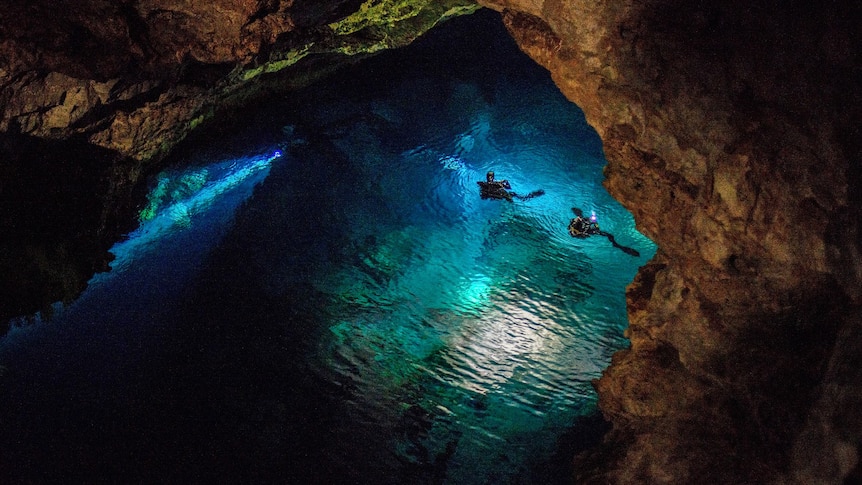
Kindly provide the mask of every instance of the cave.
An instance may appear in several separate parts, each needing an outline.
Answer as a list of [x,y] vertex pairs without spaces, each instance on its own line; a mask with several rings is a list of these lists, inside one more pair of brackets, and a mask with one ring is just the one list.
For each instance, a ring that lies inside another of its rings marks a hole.
[[[631,222],[616,238],[642,257],[625,285],[623,324],[607,328],[617,350],[592,382],[600,413],[571,425],[572,435],[558,434],[555,475],[533,480],[580,483],[855,483],[860,480],[860,349],[862,281],[860,88],[859,6],[845,1],[819,5],[761,0],[690,3],[673,0],[593,3],[577,1],[315,2],[229,1],[203,4],[166,1],[13,2],[0,13],[0,188],[2,321],[12,324],[6,340],[53,333],[46,345],[27,350],[35,362],[64,347],[83,361],[105,359],[87,340],[99,327],[81,328],[73,339],[61,320],[87,303],[89,291],[137,291],[104,283],[139,268],[125,263],[151,221],[182,227],[194,224],[188,201],[206,207],[207,197],[188,198],[210,175],[226,183],[208,193],[233,197],[240,214],[260,227],[280,222],[243,197],[278,205],[277,191],[265,190],[287,176],[286,161],[301,154],[328,159],[344,140],[355,140],[393,113],[382,106],[328,126],[325,141],[304,123],[269,112],[274,125],[246,115],[288,105],[285,101],[403,49],[467,15],[495,22],[555,85],[595,132],[604,164],[601,184]],[[336,420],[325,408],[352,402],[350,382],[327,390],[333,402],[308,408],[308,436],[320,442],[297,444],[278,434],[286,406],[299,406],[292,393],[273,390],[251,413],[243,406],[243,379],[262,389],[277,380],[308,391],[321,376],[265,365],[279,354],[282,326],[254,326],[255,349],[232,347],[232,329],[208,325],[243,309],[224,303],[240,294],[252,308],[276,308],[296,321],[289,339],[297,352],[316,352],[311,316],[296,309],[317,297],[266,254],[245,258],[242,233],[231,231],[215,257],[237,277],[227,282],[205,262],[201,282],[182,296],[189,328],[165,330],[163,368],[184,369],[175,375],[122,377],[123,367],[101,375],[76,376],[74,365],[39,383],[59,393],[82,394],[93,419],[80,419],[80,404],[58,400],[50,418],[9,398],[26,385],[27,366],[0,361],[3,413],[24,413],[52,439],[40,450],[15,423],[3,419],[4,470],[24,470],[21,482],[143,480],[205,482],[207,473],[237,480],[308,482],[307,476],[287,475],[284,459],[254,460],[266,445],[277,442],[282,456],[311,456],[332,440],[312,424]],[[406,245],[369,234],[357,260],[377,283],[391,279],[392,261]],[[81,466],[65,477],[37,457],[62,457],[62,463],[80,463],[102,444],[71,440],[95,422],[114,444],[101,470]],[[391,456],[350,466],[318,456],[314,478],[385,481],[377,467]],[[407,481],[446,482],[443,464],[459,451],[445,440],[420,460]],[[516,260],[529,252],[516,241],[536,239],[535,226],[520,218],[495,231],[495,245]],[[146,444],[167,442],[172,430],[210,432],[173,460],[193,466],[165,467],[165,451]],[[256,264],[291,284],[274,294],[241,295]],[[564,272],[556,278],[560,306],[577,305],[591,289],[577,275]],[[415,150],[414,156],[430,158],[450,177],[469,169],[471,180],[493,167]],[[123,425],[133,416],[154,418],[153,400],[163,405],[163,421],[142,433]],[[261,127],[260,139],[240,150],[226,130]],[[425,424],[441,418],[431,407],[406,407],[400,415]],[[118,414],[117,396],[99,391],[113,379],[124,397],[147,390]],[[195,388],[202,368],[226,370],[218,386]],[[487,298],[488,279],[477,278],[466,287],[467,303]],[[128,338],[115,338],[112,350],[133,360],[138,350]],[[461,399],[477,415],[494,411],[494,401]],[[462,131],[461,155],[481,144],[474,132]],[[197,348],[187,332],[205,331],[218,337]],[[194,156],[231,162],[193,171]],[[556,192],[548,190],[520,206],[544,207]],[[434,434],[422,426],[408,429],[414,445]],[[331,254],[333,247],[311,245],[306,260]],[[489,455],[501,456],[524,443],[501,442]],[[504,165],[517,190],[531,182]],[[344,184],[358,165],[345,164],[335,181]],[[176,389],[190,389],[197,401],[173,400]],[[358,329],[346,322],[333,333],[354,338]],[[186,198],[185,205],[166,203],[165,190]],[[242,376],[227,371],[245,366],[266,372]],[[371,428],[346,440],[374,441]],[[602,238],[609,254],[631,258]],[[350,358],[375,362],[373,349]],[[464,105],[494,92],[486,85]],[[80,393],[84,377],[100,383]],[[329,285],[344,284],[344,275],[331,275]],[[225,426],[236,413],[251,418]],[[384,336],[363,335],[383,347]],[[522,125],[511,136],[530,136]],[[152,294],[172,290],[156,284]],[[401,372],[376,360],[390,374]],[[199,236],[182,242],[192,248]],[[353,294],[347,304],[362,305]]]

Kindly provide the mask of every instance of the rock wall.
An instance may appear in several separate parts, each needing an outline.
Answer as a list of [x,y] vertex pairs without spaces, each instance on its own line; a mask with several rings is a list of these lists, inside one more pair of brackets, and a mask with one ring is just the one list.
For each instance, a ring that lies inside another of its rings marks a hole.
[[[661,247],[628,288],[631,348],[615,355],[611,366],[597,382],[601,409],[614,427],[600,448],[577,458],[577,481],[603,483],[842,483],[862,480],[859,463],[862,335],[862,212],[860,62],[859,5],[837,2],[814,6],[800,1],[738,0],[706,3],[677,0],[481,0],[498,11],[521,48],[549,70],[561,90],[584,111],[605,142],[607,189],[634,213],[639,229]],[[15,193],[9,180],[36,181],[33,190],[54,190],[48,210],[60,210],[71,202],[94,210],[98,217],[40,224],[29,221],[40,209],[0,207],[0,222],[22,234],[14,254],[6,237],[0,259],[4,293],[25,281],[47,301],[74,297],[84,280],[106,263],[103,254],[128,216],[131,188],[145,171],[195,128],[258,97],[304,83],[351,56],[405,44],[441,19],[476,8],[468,1],[248,0],[178,1],[162,0],[10,0],[0,12],[0,146],[3,150],[0,195]],[[47,183],[38,175],[55,164],[62,167]],[[16,261],[34,262],[23,273]],[[95,197],[88,184],[103,186]],[[43,155],[14,158],[24,151]],[[55,240],[41,246],[50,230]]]
[[[90,143],[139,160],[153,160],[165,154],[196,127],[219,113],[241,105],[268,92],[302,85],[341,62],[370,53],[407,44],[442,19],[475,11],[476,4],[467,0],[430,1],[426,0],[330,0],[325,2],[266,0],[219,0],[214,2],[165,0],[36,0],[28,2],[14,0],[0,11],[0,132],[19,133],[43,138],[66,139],[72,136],[85,137]],[[281,71],[278,79],[266,75]]]
[[602,448],[578,459],[579,481],[609,483],[842,483],[860,479],[859,452],[862,423],[855,411],[862,402],[862,372],[859,368],[862,290],[862,186],[860,182],[860,7],[849,4],[810,5],[800,2],[732,1],[704,3],[667,0],[630,2],[483,0],[499,11],[522,49],[550,71],[561,90],[584,111],[605,142],[607,189],[634,214],[639,229],[661,247],[627,290],[631,348],[618,353],[597,384],[602,412],[614,425]]

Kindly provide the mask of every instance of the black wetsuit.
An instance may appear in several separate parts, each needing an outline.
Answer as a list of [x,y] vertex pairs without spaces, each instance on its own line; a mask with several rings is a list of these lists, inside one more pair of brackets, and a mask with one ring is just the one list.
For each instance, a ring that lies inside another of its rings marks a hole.
[[520,195],[511,191],[511,186],[507,180],[496,181],[494,177],[494,172],[488,172],[486,176],[486,181],[478,181],[477,183],[480,189],[480,195],[483,200],[488,199],[504,199],[510,202],[515,198],[522,200],[527,200],[544,194],[543,190],[534,191],[526,195]]
[[576,215],[570,222],[568,226],[568,232],[572,237],[585,238],[592,235],[598,235],[606,237],[614,246],[626,253],[636,257],[640,256],[637,250],[618,244],[613,235],[600,229],[598,223],[592,220],[584,218],[580,209],[572,208]]
[[480,186],[480,195],[482,199],[504,199],[511,202],[513,198],[513,194],[506,190],[511,188],[509,182],[505,180],[501,181],[492,181],[488,182],[484,182],[480,181],[476,183]]
[[570,220],[568,228],[570,235],[574,237],[585,237],[596,234],[601,234],[601,231],[597,223],[591,221],[579,216]]

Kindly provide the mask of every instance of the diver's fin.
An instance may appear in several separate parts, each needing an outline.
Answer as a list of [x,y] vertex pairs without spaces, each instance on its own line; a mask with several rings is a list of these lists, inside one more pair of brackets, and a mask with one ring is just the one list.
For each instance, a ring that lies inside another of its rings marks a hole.
[[638,251],[632,248],[623,246],[618,246],[622,251],[635,257],[639,257],[640,255]]
[[614,236],[611,234],[600,230],[599,234],[608,238],[608,239],[613,245],[613,246],[618,248],[624,252],[630,255],[635,257],[639,257],[640,255],[638,251],[632,248],[620,245],[616,242]]
[[520,195],[513,192],[511,194],[521,200],[528,200],[545,194],[544,190],[540,189],[529,193],[530,194],[524,195]]
[[580,208],[574,207],[570,210],[578,217],[583,217],[583,212]]

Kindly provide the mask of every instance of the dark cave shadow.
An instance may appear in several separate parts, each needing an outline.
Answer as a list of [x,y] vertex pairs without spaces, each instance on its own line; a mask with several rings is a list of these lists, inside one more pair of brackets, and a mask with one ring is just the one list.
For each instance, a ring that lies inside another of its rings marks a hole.
[[10,319],[43,311],[45,317],[50,317],[50,304],[57,302],[71,302],[86,288],[87,282],[95,273],[105,271],[113,257],[108,251],[115,242],[135,225],[133,195],[136,181],[128,174],[137,172],[134,161],[121,157],[117,152],[92,145],[81,139],[49,140],[13,133],[0,133],[0,292],[4,296],[0,301],[0,334],[6,333]]
[[602,440],[604,436],[611,428],[611,424],[605,420],[600,412],[597,410],[588,415],[579,416],[568,430],[558,438],[556,449],[547,466],[547,475],[542,477],[542,483],[564,485],[573,483],[576,474],[575,461],[576,457],[596,447]]

